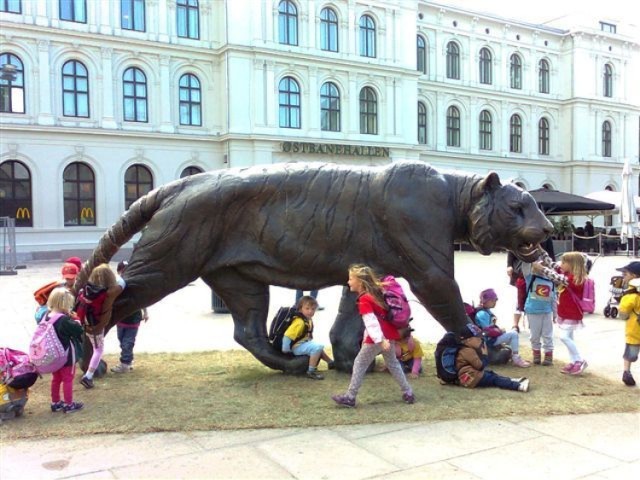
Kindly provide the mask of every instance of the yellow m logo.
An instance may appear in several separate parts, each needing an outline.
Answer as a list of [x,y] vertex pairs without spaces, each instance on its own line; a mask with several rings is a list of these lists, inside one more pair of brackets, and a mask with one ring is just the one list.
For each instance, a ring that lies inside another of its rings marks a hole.
[[22,219],[26,218],[30,219],[31,218],[29,209],[25,207],[21,207],[17,209],[16,214],[16,219]]
[[90,218],[94,219],[94,213],[92,208],[88,207],[81,209],[81,219]]

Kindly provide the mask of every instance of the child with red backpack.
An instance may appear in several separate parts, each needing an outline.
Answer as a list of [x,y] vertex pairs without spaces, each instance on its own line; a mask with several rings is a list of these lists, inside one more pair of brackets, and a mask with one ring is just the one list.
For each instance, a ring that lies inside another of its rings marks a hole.
[[84,324],[86,334],[91,344],[93,351],[87,370],[79,382],[86,388],[89,389],[94,387],[93,376],[100,363],[104,349],[104,330],[111,317],[113,303],[124,289],[118,282],[114,273],[106,262],[94,268],[89,277],[87,284],[78,294],[75,310],[79,320]]
[[[84,403],[73,401],[73,381],[75,374],[76,359],[82,355],[82,326],[77,322],[71,319],[70,312],[74,304],[74,296],[64,288],[58,288],[53,290],[49,296],[48,304],[49,312],[43,321],[49,321],[49,317],[58,317],[54,322],[55,331],[62,345],[68,351],[66,363],[59,369],[52,372],[51,391],[51,412],[59,412],[70,413],[83,409]],[[60,387],[62,383],[64,402],[60,399]]]

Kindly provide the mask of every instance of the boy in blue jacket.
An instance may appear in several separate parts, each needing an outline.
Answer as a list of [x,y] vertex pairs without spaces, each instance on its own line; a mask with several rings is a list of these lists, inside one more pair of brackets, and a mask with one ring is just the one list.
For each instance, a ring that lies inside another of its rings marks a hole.
[[[533,365],[553,366],[553,324],[557,316],[557,295],[554,283],[542,275],[543,267],[542,262],[536,262],[532,264],[523,264],[522,269],[526,283],[526,294],[524,310],[529,322],[531,347],[533,352]],[[544,359],[542,359],[542,350],[544,350]]]

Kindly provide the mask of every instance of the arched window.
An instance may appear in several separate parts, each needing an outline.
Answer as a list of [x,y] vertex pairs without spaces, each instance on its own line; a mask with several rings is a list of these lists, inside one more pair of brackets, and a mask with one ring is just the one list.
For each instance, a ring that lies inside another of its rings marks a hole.
[[177,0],[177,33],[178,37],[194,39],[199,39],[199,4],[198,0]]
[[33,227],[33,219],[31,177],[29,169],[22,163],[16,160],[9,160],[0,164],[0,217],[4,216],[15,218],[16,226],[21,227]]
[[321,49],[325,51],[337,52],[339,51],[338,30],[338,17],[333,9],[328,7],[322,9],[320,16],[320,33]]
[[458,45],[452,41],[447,44],[446,57],[446,74],[447,78],[452,79],[460,79],[460,53]]
[[550,140],[549,123],[546,118],[540,118],[538,126],[538,141],[539,139],[538,151],[539,155],[549,155],[550,147]]
[[364,87],[360,92],[359,98],[360,102],[360,134],[378,134],[377,115],[377,96],[374,90],[370,87]]
[[25,102],[24,71],[23,64],[18,56],[8,53],[4,53],[0,55],[0,68],[2,72],[0,79],[0,112],[5,113],[25,113]]
[[359,24],[360,56],[375,58],[376,56],[376,26],[374,20],[368,15],[362,15],[359,20]]
[[418,102],[418,125],[417,123],[418,131],[418,144],[427,144],[427,109],[426,105],[422,102]]
[[87,69],[81,62],[74,60],[70,60],[63,65],[62,72],[63,115],[71,117],[83,117],[87,118],[90,116],[89,101],[89,82]]
[[447,115],[446,122],[447,128],[447,146],[454,147],[460,147],[461,144],[460,139],[460,113],[458,108],[454,106],[450,106],[447,110]]
[[74,162],[67,166],[63,173],[64,226],[96,226],[95,184],[95,177],[92,169],[84,163],[78,162]]
[[322,85],[320,93],[321,121],[321,130],[326,131],[340,131],[340,95],[337,86],[331,82],[327,82]]
[[609,121],[604,121],[602,125],[602,157],[612,157],[612,145],[611,140],[612,138],[611,125]]
[[480,114],[479,119],[479,148],[482,150],[492,150],[492,116],[490,112],[484,109]]
[[613,93],[613,67],[609,64],[605,64],[604,70],[603,83],[603,95],[606,97],[612,97]]
[[279,3],[278,14],[279,42],[281,44],[294,45],[298,45],[298,17],[296,4],[289,0],[284,0]]
[[179,85],[179,105],[180,125],[202,126],[202,106],[200,82],[196,76],[192,74],[185,74],[180,78]]
[[121,28],[124,29],[145,32],[145,0],[121,0]]
[[480,83],[485,84],[492,84],[492,54],[488,48],[481,48],[479,56],[479,79]]
[[145,75],[139,68],[131,67],[124,71],[123,78],[123,117],[125,121],[138,122],[148,122],[147,107],[147,84]]
[[185,177],[201,173],[203,173],[203,171],[201,168],[193,166],[189,166],[184,169],[183,170],[180,175],[180,178],[185,178]]
[[522,61],[519,55],[513,53],[510,58],[510,85],[512,89],[522,89]]
[[151,171],[146,167],[137,163],[128,168],[125,173],[124,183],[125,205],[125,210],[128,210],[133,203],[139,198],[148,193],[153,189],[153,177]]
[[425,74],[427,73],[427,58],[426,41],[424,37],[418,34],[417,39],[417,70]]
[[70,21],[78,23],[87,23],[87,9],[86,0],[59,0],[59,12],[61,20]]
[[539,63],[539,93],[549,93],[550,89],[550,70],[548,60],[542,59]]
[[510,123],[510,152],[517,153],[522,153],[522,122],[520,116],[516,114],[511,116]]
[[290,77],[284,77],[279,84],[279,126],[285,128],[301,128],[301,103],[300,88],[296,80]]

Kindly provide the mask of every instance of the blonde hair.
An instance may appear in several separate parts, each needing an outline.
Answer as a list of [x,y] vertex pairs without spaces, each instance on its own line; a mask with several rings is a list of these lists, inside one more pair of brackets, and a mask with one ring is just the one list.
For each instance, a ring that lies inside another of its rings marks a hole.
[[361,264],[352,264],[348,270],[349,274],[357,278],[362,284],[364,291],[372,296],[379,305],[384,307],[385,305],[382,289],[382,284],[377,276],[371,267]]
[[588,277],[586,266],[585,256],[580,252],[573,251],[571,252],[566,252],[562,254],[561,261],[565,263],[569,266],[569,273],[573,275],[575,284],[580,285],[584,283]]
[[48,308],[53,311],[68,313],[70,312],[74,305],[75,299],[73,295],[64,287],[58,287],[53,290],[50,294],[47,303]]
[[104,263],[94,268],[89,277],[88,281],[93,284],[97,286],[108,288],[115,286],[117,282],[116,277],[114,273],[111,269],[108,264]]

